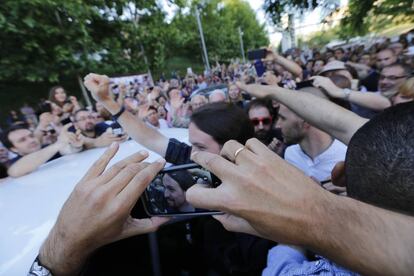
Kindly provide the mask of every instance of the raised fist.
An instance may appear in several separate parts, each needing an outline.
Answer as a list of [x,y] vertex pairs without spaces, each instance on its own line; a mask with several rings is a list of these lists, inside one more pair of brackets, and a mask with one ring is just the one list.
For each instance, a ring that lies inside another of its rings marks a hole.
[[100,75],[92,73],[89,73],[84,79],[84,84],[86,87],[91,93],[94,99],[99,102],[104,102],[110,100],[112,100],[109,89],[109,85],[110,79],[105,75]]

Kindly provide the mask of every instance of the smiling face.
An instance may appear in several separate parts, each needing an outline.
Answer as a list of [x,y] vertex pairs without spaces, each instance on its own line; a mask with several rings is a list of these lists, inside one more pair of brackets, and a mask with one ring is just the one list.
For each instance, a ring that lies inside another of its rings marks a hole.
[[166,200],[169,207],[176,208],[178,209],[186,203],[186,200],[185,193],[178,183],[171,177],[167,174],[166,173],[163,177],[163,184],[165,188],[164,192],[164,196]]
[[12,145],[13,145],[10,149],[15,152],[21,156],[25,156],[26,155],[37,151],[41,149],[41,147],[40,143],[30,130],[26,129],[18,129],[13,131],[12,131],[8,134],[8,138]]
[[54,97],[57,102],[62,103],[67,99],[67,96],[65,90],[61,87],[60,87],[56,89],[54,93]]
[[94,131],[95,125],[95,119],[90,112],[86,111],[79,111],[74,118],[75,120],[74,124],[76,128],[81,130],[83,132],[90,132]]
[[379,90],[383,92],[386,91],[397,88],[403,84],[407,77],[405,74],[404,69],[399,66],[392,66],[384,68],[381,72],[380,77],[378,85],[379,85]]
[[238,100],[240,96],[240,90],[237,86],[233,84],[234,85],[230,85],[229,88],[228,92],[229,94],[229,98],[232,100]]

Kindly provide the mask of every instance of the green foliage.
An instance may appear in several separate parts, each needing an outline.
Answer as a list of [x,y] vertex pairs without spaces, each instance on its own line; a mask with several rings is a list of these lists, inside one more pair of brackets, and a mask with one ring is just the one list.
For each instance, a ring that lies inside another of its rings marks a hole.
[[[199,35],[194,14],[197,1],[190,2],[182,0],[168,1],[181,7],[181,11],[170,24],[166,22],[166,15],[157,0],[22,0],[1,0],[0,5],[0,51],[2,58],[0,62],[0,81],[58,82],[64,77],[72,77],[94,71],[111,75],[144,71],[148,68],[144,62],[142,48],[149,61],[149,69],[156,72],[161,72],[168,59],[177,56],[189,57],[195,61],[201,62]],[[257,22],[254,12],[245,1],[237,0],[218,1],[213,0],[201,7],[201,14],[209,57],[227,60],[240,54],[237,26],[244,30],[245,48],[254,48],[268,43],[264,27]],[[186,9],[190,8],[190,13],[182,12]]]
[[320,49],[321,48],[330,42],[341,37],[339,35],[341,31],[339,26],[335,27],[327,30],[323,30],[313,33],[305,39],[304,40],[309,47],[312,48],[316,48]]
[[306,0],[264,0],[264,8],[266,12],[270,17],[273,23],[277,25],[281,23],[282,16],[290,11],[294,10],[298,12],[302,12],[306,10],[315,9],[318,5],[318,0],[312,0],[310,1]]
[[346,37],[358,35],[363,35],[370,31],[383,28],[387,26],[404,22],[414,22],[414,17],[413,0],[384,0],[380,1],[370,0],[361,1],[357,0],[350,0],[348,12],[345,17],[341,22],[342,30],[342,37]]
[[[238,0],[231,0],[221,1],[213,0],[199,6],[201,20],[207,49],[210,60],[215,60],[228,61],[232,58],[237,57],[241,57],[238,27],[240,27],[244,33],[243,38],[245,49],[251,49],[266,46],[269,42],[263,25],[259,24],[256,19],[254,12],[246,1]],[[171,40],[170,47],[175,50],[173,52],[182,56],[193,56],[197,61],[202,61],[200,39],[195,14],[195,8],[200,4],[195,1],[190,5],[190,12],[185,13],[184,9],[180,11],[171,23],[170,30],[170,36],[176,38]]]

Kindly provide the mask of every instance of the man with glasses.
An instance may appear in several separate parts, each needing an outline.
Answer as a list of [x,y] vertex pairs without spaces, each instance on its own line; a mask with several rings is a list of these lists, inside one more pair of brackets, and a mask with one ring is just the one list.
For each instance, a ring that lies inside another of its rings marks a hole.
[[84,145],[86,149],[98,147],[103,147],[108,146],[114,142],[120,142],[126,140],[126,135],[117,135],[112,133],[112,128],[108,125],[104,123],[100,123],[96,124],[96,121],[94,117],[91,112],[86,109],[79,109],[73,116],[73,120],[74,128],[69,129],[74,132],[80,133],[83,137],[84,141]]
[[397,93],[398,89],[406,80],[411,74],[411,69],[406,65],[398,63],[394,63],[383,68],[380,74],[378,86],[379,90],[378,92],[368,92],[362,93],[358,91],[354,91],[349,89],[342,89],[338,87],[328,78],[318,76],[313,78],[314,82],[313,83],[315,87],[320,87],[331,97],[345,100],[376,112],[379,112],[391,106],[391,98]]

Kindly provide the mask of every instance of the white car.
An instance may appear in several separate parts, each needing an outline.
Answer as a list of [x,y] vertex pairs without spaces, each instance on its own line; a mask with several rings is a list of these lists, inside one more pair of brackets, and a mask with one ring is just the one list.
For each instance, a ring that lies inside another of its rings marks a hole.
[[[62,206],[77,183],[100,155],[104,152],[105,148],[98,148],[71,155],[64,156],[56,160],[47,163],[31,174],[17,178],[8,178],[0,182],[0,275],[26,275],[38,253],[40,247],[56,220]],[[144,148],[132,139],[121,144],[118,152],[111,162],[109,166],[122,159]],[[166,129],[159,131],[166,136],[188,143],[188,129]],[[154,161],[160,156],[151,151],[148,161]]]

